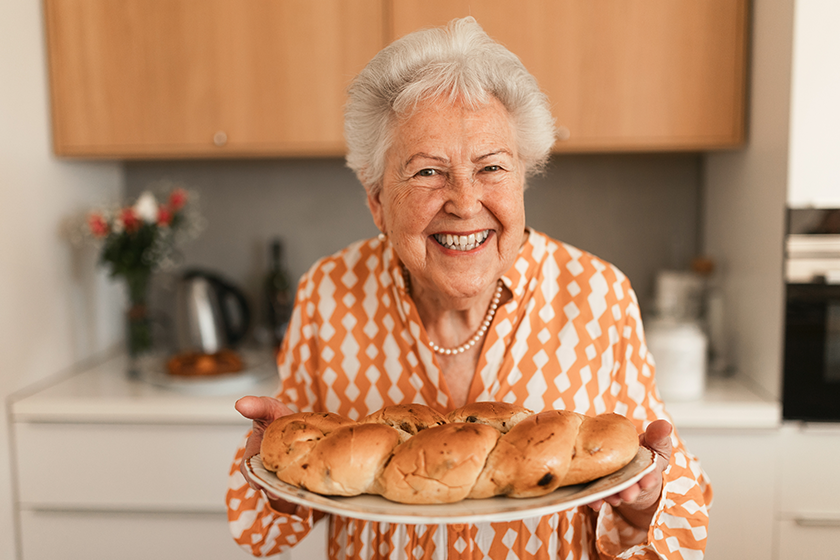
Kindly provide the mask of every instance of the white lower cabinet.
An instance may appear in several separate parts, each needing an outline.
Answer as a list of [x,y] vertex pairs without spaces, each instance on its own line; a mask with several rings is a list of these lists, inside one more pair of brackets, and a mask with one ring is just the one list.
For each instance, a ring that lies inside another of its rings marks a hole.
[[[250,558],[249,554],[236,546],[228,530],[224,500],[232,458],[250,424],[232,409],[237,396],[188,396],[119,377],[123,364],[115,360],[12,403],[11,412],[19,560],[86,559],[225,560]],[[840,560],[840,426],[783,423],[761,416],[761,422],[744,422],[744,416],[727,416],[726,398],[710,403],[696,403],[674,421],[689,450],[698,457],[714,488],[706,553],[706,560]],[[297,546],[276,558],[280,560],[326,560],[326,523],[325,519]],[[271,394],[275,382],[268,379],[264,387],[257,387],[252,394]],[[752,404],[744,410],[763,412]]]
[[225,513],[149,512],[84,511],[80,510],[55,511],[37,510],[21,510],[21,546],[24,560],[59,559],[111,560],[117,558],[124,560],[175,559],[199,558],[208,560],[246,558],[245,554],[236,546],[229,533]]
[[840,559],[840,424],[786,424],[781,431],[782,453],[780,459],[780,473],[778,519],[778,554],[774,560]]
[[681,431],[689,450],[700,458],[701,463],[711,480],[714,492],[706,554],[706,560],[805,560],[840,559],[840,425],[824,425],[785,423],[781,427],[770,430],[710,430],[694,429]]
[[224,512],[224,496],[228,481],[228,469],[238,446],[247,430],[247,425],[98,424],[86,423],[16,423],[15,427],[18,467],[19,502],[25,507],[77,508],[100,510],[150,510],[159,511],[182,510],[209,512]]
[[775,558],[779,560],[786,560],[835,559],[840,558],[840,518],[832,523],[815,523],[811,521],[793,520],[782,520],[778,522],[778,554]]
[[224,499],[230,463],[248,425],[93,424],[79,423],[19,422],[14,425],[16,446],[20,543],[23,560],[63,558],[108,559],[172,559],[193,558],[214,559],[245,558],[246,554],[235,545],[227,527]]
[[776,460],[779,440],[778,430],[683,429],[680,433],[690,452],[698,457],[711,482],[714,494],[710,514],[710,521],[706,552],[706,560],[767,560],[772,558],[774,513],[774,491],[777,472]]
[[[133,424],[18,422],[14,424],[16,446],[19,525],[22,560],[72,559],[177,560],[192,558],[207,560],[244,559],[251,556],[235,544],[228,529],[224,499],[228,481],[228,470],[234,454],[247,429],[247,424]],[[318,526],[306,539],[291,551],[276,557],[281,560],[323,560],[326,556],[325,527]]]
[[[225,513],[147,512],[22,510],[20,515],[23,556],[24,560],[47,559],[123,560],[196,559],[209,560],[246,559],[251,556],[239,548],[230,536]],[[326,560],[326,521],[321,521],[307,537],[292,550],[273,558],[277,560]]]

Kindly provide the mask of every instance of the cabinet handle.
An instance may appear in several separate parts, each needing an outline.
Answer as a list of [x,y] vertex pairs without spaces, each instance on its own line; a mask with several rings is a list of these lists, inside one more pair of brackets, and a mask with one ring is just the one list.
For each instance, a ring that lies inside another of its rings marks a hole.
[[558,140],[561,141],[566,141],[571,137],[571,133],[570,129],[564,126],[558,126],[556,131]]
[[213,137],[214,144],[218,147],[222,147],[226,145],[228,139],[226,133],[223,131],[218,131]]
[[840,515],[829,515],[808,515],[798,516],[793,519],[796,525],[804,527],[840,527]]

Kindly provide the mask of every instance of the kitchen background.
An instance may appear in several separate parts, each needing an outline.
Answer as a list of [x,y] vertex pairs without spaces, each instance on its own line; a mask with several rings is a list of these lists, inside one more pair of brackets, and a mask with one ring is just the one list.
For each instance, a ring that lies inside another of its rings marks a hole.
[[[295,279],[317,258],[375,232],[366,209],[362,189],[339,159],[155,162],[99,162],[59,159],[52,154],[47,72],[42,6],[29,0],[6,0],[0,7],[0,184],[0,394],[8,401],[25,388],[81,371],[122,343],[124,294],[97,269],[94,250],[70,246],[63,232],[66,221],[103,202],[114,203],[137,194],[149,184],[161,180],[180,181],[200,194],[200,207],[209,224],[200,238],[183,248],[187,262],[216,269],[245,287],[254,300],[266,263],[269,239],[278,235],[285,241],[287,266]],[[656,270],[686,267],[697,254],[709,255],[717,263],[725,297],[728,360],[754,392],[771,401],[779,396],[783,292],[782,276],[784,221],[788,176],[794,0],[754,0],[750,6],[751,29],[748,143],[736,150],[709,153],[556,155],[546,175],[533,180],[525,198],[529,225],[612,261],[629,275],[644,307],[649,307]],[[0,416],[0,558],[15,558],[14,488],[9,447],[9,417]]]
[[[132,199],[150,185],[169,182],[181,183],[199,194],[199,205],[208,225],[199,238],[183,247],[186,264],[217,270],[247,290],[253,303],[258,305],[262,281],[267,270],[270,240],[278,235],[284,241],[287,266],[293,279],[299,278],[315,260],[343,248],[350,241],[377,235],[365,201],[364,191],[351,171],[338,159],[238,162],[221,161],[126,163],[124,169],[127,192]],[[644,306],[652,294],[654,273],[662,268],[686,269],[699,250],[701,157],[695,154],[679,155],[591,155],[554,157],[545,175],[532,179],[526,192],[526,213],[528,225],[605,258],[623,270],[634,284]]]

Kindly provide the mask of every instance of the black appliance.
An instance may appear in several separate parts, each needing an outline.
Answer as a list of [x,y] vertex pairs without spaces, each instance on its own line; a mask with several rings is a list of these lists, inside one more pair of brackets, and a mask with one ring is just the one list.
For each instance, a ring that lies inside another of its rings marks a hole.
[[786,288],[782,406],[783,419],[823,422],[840,422],[840,209],[793,209],[788,211],[788,228],[785,271]]

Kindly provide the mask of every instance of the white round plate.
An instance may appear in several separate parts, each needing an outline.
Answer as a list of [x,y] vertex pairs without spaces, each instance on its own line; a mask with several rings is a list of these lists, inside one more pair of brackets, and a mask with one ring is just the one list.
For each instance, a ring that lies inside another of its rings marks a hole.
[[246,465],[255,482],[273,494],[285,500],[321,511],[346,517],[381,522],[412,524],[440,524],[508,521],[540,516],[577,507],[611,495],[630,486],[656,467],[652,450],[640,447],[634,459],[622,469],[587,484],[563,487],[548,495],[532,498],[516,498],[498,497],[478,500],[468,499],[456,503],[424,505],[395,503],[375,495],[363,495],[352,497],[323,496],[290,485],[279,480],[274,473],[264,468],[259,455],[255,455],[246,461]]
[[141,361],[138,374],[140,380],[156,386],[180,392],[201,395],[233,395],[247,392],[256,385],[269,377],[277,375],[277,366],[272,358],[270,350],[258,350],[242,349],[238,352],[243,361],[243,371],[209,376],[178,376],[169,374],[166,368],[166,361],[169,356],[161,354],[149,356]]

